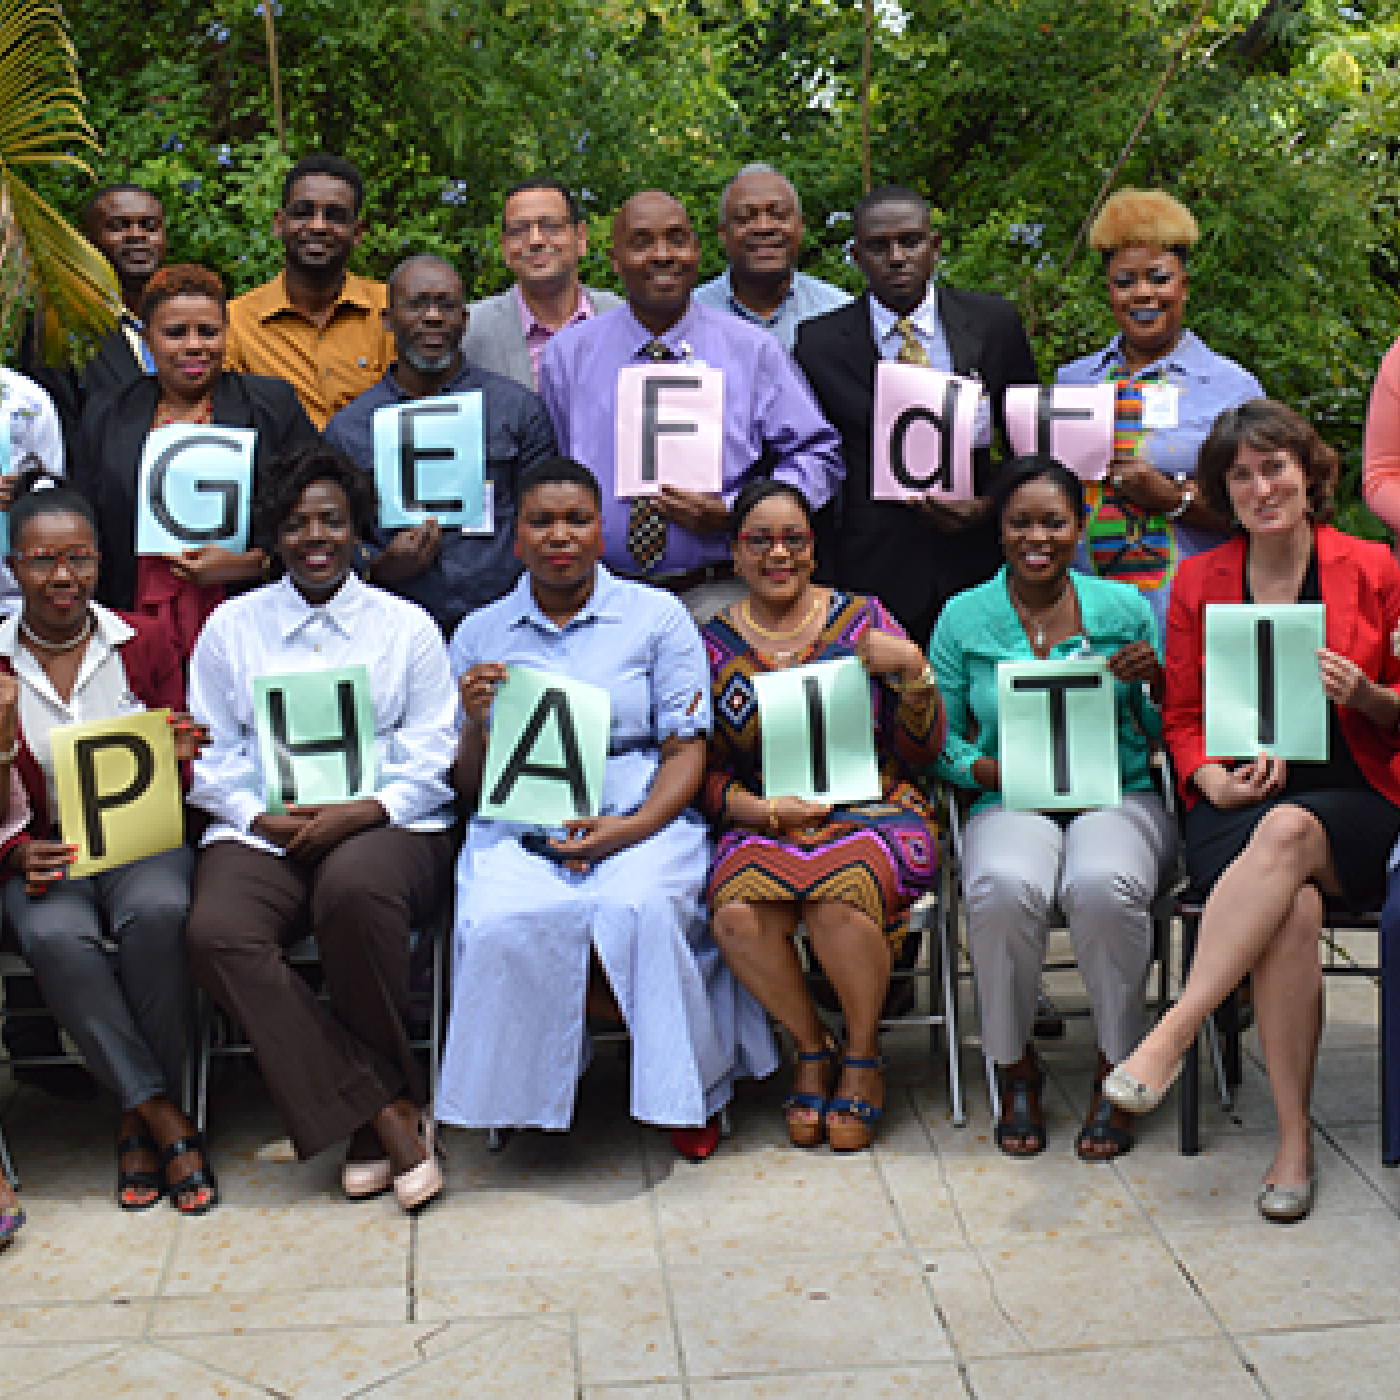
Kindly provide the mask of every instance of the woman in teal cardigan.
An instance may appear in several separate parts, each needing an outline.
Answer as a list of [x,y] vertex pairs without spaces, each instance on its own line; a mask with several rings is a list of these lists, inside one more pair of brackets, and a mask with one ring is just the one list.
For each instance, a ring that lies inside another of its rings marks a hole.
[[[1161,733],[1156,704],[1164,680],[1155,618],[1137,589],[1070,570],[1085,518],[1080,480],[1054,459],[1028,456],[1000,470],[992,496],[1006,565],[994,578],[949,600],[934,631],[929,654],[947,710],[948,736],[936,770],[940,777],[979,793],[964,833],[962,875],[985,1051],[997,1065],[1003,1100],[996,1142],[1010,1156],[1030,1156],[1044,1150],[1043,1077],[1030,1039],[1046,942],[1057,911],[1068,925],[1079,967],[1089,992],[1100,1048],[1088,1115],[1075,1149],[1084,1161],[1106,1161],[1130,1149],[1129,1119],[1100,1095],[1103,1076],[1136,1044],[1142,1030],[1152,939],[1151,904],[1175,861],[1175,827],[1151,781],[1150,745]],[[1008,810],[1001,803],[997,692],[998,662],[1103,655],[1114,678],[1122,802],[1117,806],[1067,813]]]

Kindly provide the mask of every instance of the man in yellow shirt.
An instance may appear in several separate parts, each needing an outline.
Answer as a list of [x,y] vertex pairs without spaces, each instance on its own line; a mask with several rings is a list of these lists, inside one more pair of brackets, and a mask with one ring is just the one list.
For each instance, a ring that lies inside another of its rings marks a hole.
[[382,321],[387,299],[384,285],[347,272],[347,263],[363,235],[364,183],[353,164],[334,155],[312,154],[297,162],[284,181],[281,207],[273,216],[273,231],[285,248],[285,268],[276,278],[231,302],[225,368],[282,378],[290,382],[318,431],[333,414],[380,380],[394,357],[393,339]]

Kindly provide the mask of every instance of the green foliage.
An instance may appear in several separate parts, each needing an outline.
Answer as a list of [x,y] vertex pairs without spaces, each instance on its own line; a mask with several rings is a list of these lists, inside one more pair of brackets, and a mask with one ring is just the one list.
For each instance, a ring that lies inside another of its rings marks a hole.
[[[380,276],[410,248],[451,256],[476,294],[507,283],[497,244],[500,194],[519,178],[549,172],[579,190],[591,225],[587,278],[610,284],[606,253],[611,213],[637,188],[662,186],[685,200],[705,242],[704,277],[723,266],[714,231],[716,198],[740,163],[767,159],[795,179],[808,217],[808,270],[853,288],[860,280],[845,258],[850,210],[861,192],[859,85],[863,8],[847,0],[307,0],[276,12],[289,157],[272,129],[265,31],[260,6],[223,0],[86,0],[70,13],[92,120],[105,146],[98,176],[152,184],[170,209],[171,255],[217,266],[236,293],[273,275],[282,258],[269,228],[289,159],[314,148],[344,152],[365,171],[371,195],[359,268]],[[1266,387],[1310,415],[1345,454],[1347,503],[1355,502],[1363,414],[1372,374],[1400,319],[1400,7],[1392,0],[1216,0],[1116,183],[1169,187],[1194,209],[1204,234],[1193,262],[1190,324],[1209,344],[1252,368]],[[1113,334],[1096,254],[1067,255],[1095,196],[1186,33],[1198,0],[1123,0],[1112,6],[1057,0],[881,0],[874,48],[872,126],[873,177],[920,187],[940,210],[948,280],[1012,296],[1025,314],[1043,376]],[[46,188],[61,209],[76,211],[90,185],[58,171]]]

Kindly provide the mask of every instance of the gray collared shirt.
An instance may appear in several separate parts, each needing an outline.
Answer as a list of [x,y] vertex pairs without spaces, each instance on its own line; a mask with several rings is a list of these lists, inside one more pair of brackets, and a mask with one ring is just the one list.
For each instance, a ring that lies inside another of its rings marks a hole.
[[693,294],[694,300],[717,309],[727,311],[771,332],[790,353],[793,349],[798,325],[804,321],[847,304],[852,298],[840,288],[799,271],[795,272],[783,301],[772,315],[765,317],[738,302],[732,292],[729,268],[721,276],[696,288]]

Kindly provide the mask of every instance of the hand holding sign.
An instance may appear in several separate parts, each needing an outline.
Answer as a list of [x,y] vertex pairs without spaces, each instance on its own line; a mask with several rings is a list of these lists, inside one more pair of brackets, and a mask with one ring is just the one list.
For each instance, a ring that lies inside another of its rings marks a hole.
[[700,494],[716,494],[722,489],[723,417],[724,387],[722,371],[685,362],[663,362],[623,367],[618,373],[616,423],[616,492],[619,499],[658,495],[665,484]]
[[1254,758],[1262,753],[1297,761],[1325,761],[1328,755],[1328,713],[1317,656],[1325,644],[1325,605],[1324,604],[1206,604],[1205,612],[1204,722],[1206,753],[1213,758]]
[[1113,454],[1115,387],[1109,383],[1090,386],[1009,386],[1005,392],[1004,409],[1008,435],[1015,455],[1047,455],[1060,461],[1084,481],[1102,480]]
[[921,366],[882,360],[877,368],[873,423],[872,462],[872,497],[877,500],[918,501],[927,493],[968,501],[975,495],[972,458],[980,383]]
[[[184,838],[183,805],[170,712],[162,710],[126,714],[114,719],[55,728],[50,734],[56,792],[64,843],[72,850],[71,872],[81,877],[113,868],[180,846]],[[47,842],[46,851],[36,854],[34,871],[25,870],[27,880],[39,875],[47,882],[66,863]]]
[[857,657],[852,657],[756,674],[752,683],[760,710],[762,767],[765,798],[793,797],[820,804],[879,800],[882,792],[875,752],[869,678]]
[[551,828],[573,819],[599,815],[611,720],[611,699],[604,689],[568,678],[513,665],[495,695],[491,718],[491,739],[484,768],[477,815],[483,819],[517,821]]
[[372,421],[375,480],[380,499],[380,524],[392,528],[415,525],[432,516],[441,524],[476,527],[481,521],[485,456],[482,393],[476,390],[461,394],[444,395],[384,406],[375,411]]
[[187,549],[214,544],[236,554],[247,549],[256,432],[252,429],[170,424],[152,430],[145,439],[139,472],[136,546],[138,555],[179,555]]
[[1121,801],[1114,682],[1103,658],[997,663],[999,775],[1004,804],[1009,810],[1070,811],[1116,805]]
[[254,711],[257,736],[264,777],[268,785],[267,805],[269,813],[285,813],[299,805],[347,802],[373,795],[377,779],[377,755],[374,717],[366,667],[354,666],[254,678]]

